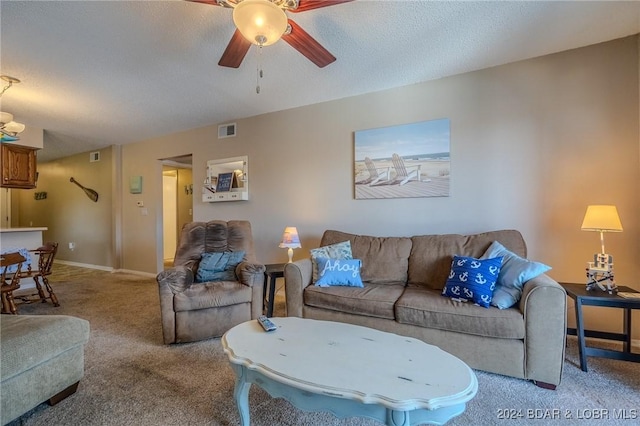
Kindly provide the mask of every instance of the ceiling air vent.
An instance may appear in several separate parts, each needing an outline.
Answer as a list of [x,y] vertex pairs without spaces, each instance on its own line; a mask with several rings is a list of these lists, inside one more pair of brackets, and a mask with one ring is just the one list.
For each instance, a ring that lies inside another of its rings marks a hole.
[[100,161],[100,151],[95,151],[97,152],[91,152],[90,155],[90,162],[96,162]]
[[223,124],[218,126],[218,137],[219,139],[223,138],[234,137],[236,136],[236,123],[226,123],[228,124]]

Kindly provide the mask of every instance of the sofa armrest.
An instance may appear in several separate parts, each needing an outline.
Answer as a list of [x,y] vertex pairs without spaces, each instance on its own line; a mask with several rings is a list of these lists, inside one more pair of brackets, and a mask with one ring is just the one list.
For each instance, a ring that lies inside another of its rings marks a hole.
[[284,268],[285,289],[286,299],[286,308],[287,316],[291,316],[302,317],[302,310],[304,303],[303,296],[304,288],[311,284],[312,276],[312,263],[310,259],[303,259],[292,263],[287,263]]
[[252,292],[251,311],[251,318],[255,319],[262,315],[264,300],[264,292],[263,288],[265,276],[265,266],[262,264],[257,264],[246,261],[242,261],[236,268],[236,274],[239,282],[251,288]]
[[257,264],[251,263],[247,261],[244,261],[237,265],[235,272],[239,282],[250,287],[258,285],[262,286],[264,282],[264,278],[265,266],[261,264]]
[[192,269],[187,266],[180,265],[163,271],[157,275],[156,279],[160,288],[161,294],[163,288],[170,290],[174,294],[183,292],[193,284],[194,280],[194,274]]
[[188,289],[194,282],[194,272],[189,266],[181,265],[163,271],[158,274],[156,278],[159,288],[159,293],[164,343],[168,344],[176,342],[175,329],[175,316],[173,299],[175,294],[181,293]]
[[545,273],[535,278],[530,280],[525,284],[519,306],[524,316],[525,324],[525,341],[526,359],[525,372],[528,379],[542,382],[557,386],[560,382],[564,360],[566,337],[566,290]]

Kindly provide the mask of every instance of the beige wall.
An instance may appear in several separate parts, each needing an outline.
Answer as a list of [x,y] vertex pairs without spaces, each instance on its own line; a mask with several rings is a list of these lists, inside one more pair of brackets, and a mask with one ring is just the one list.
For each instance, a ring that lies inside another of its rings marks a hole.
[[[239,120],[237,138],[217,140],[215,125],[123,147],[123,174],[143,173],[148,184],[145,198],[156,199],[160,172],[157,159],[193,153],[194,183],[203,181],[206,160],[249,154],[250,201],[224,204],[204,204],[194,197],[195,220],[242,218],[252,219],[259,258],[268,263],[286,258],[285,252],[276,247],[284,225],[297,225],[307,249],[317,243],[324,228],[335,227],[354,232],[394,235],[440,232],[475,232],[499,228],[518,228],[524,233],[533,256],[548,263],[581,264],[579,268],[555,266],[559,279],[582,280],[582,265],[597,247],[597,235],[578,231],[587,203],[614,203],[618,206],[626,232],[606,238],[611,253],[637,253],[638,229],[638,54],[636,37],[411,86]],[[353,131],[444,117],[451,118],[452,186],[450,197],[388,200],[353,200]],[[135,215],[135,204],[125,202],[125,234],[137,241],[144,235],[146,253],[156,244],[149,236],[155,229],[157,211],[151,208],[143,221]],[[153,271],[153,256],[132,260],[128,266]],[[606,177],[609,190],[602,191],[601,177]],[[137,247],[143,243],[132,241],[124,246]],[[621,264],[619,274],[631,273]]]
[[[249,158],[250,201],[244,202],[205,204],[194,196],[194,220],[245,218],[252,222],[258,259],[265,263],[286,261],[286,252],[276,247],[285,225],[298,226],[304,248],[295,251],[295,258],[307,257],[308,249],[316,246],[324,230],[330,228],[359,233],[388,236],[439,233],[470,233],[507,228],[520,229],[529,245],[529,257],[552,265],[550,275],[560,281],[583,282],[585,262],[599,249],[597,234],[579,231],[587,204],[617,204],[625,232],[606,236],[607,250],[615,256],[617,281],[640,289],[635,264],[640,255],[640,200],[639,61],[638,36],[424,83],[238,120],[238,137],[218,140],[216,125],[123,146],[123,177],[141,173],[148,184],[144,192],[150,215],[140,216],[129,194],[123,193],[123,268],[155,273],[158,267],[156,234],[159,223],[161,167],[158,159],[193,153],[193,178],[196,185],[204,179],[207,160],[248,154]],[[353,196],[353,131],[447,117],[451,120],[451,197],[356,201]],[[606,329],[619,325],[618,311],[603,316]],[[601,311],[587,319],[593,322]]]
[[[57,259],[84,264],[108,267],[113,266],[112,251],[113,232],[112,225],[112,148],[101,150],[101,161],[89,163],[89,153],[83,153],[51,162],[38,164],[39,177],[36,190],[12,190],[12,203],[19,206],[13,226],[44,226],[49,228],[43,234],[43,241],[56,241],[60,243]],[[97,203],[89,199],[81,188],[70,182],[70,177],[74,177],[81,184],[98,192],[99,196]],[[47,192],[47,198],[42,200],[34,200],[34,192]],[[69,249],[69,242],[74,242],[76,247],[73,251]]]
[[[551,276],[560,281],[583,282],[585,262],[599,249],[597,234],[579,231],[587,204],[617,204],[625,232],[606,235],[606,250],[615,256],[617,282],[640,289],[635,264],[640,255],[640,49],[637,36],[589,47],[400,88],[238,120],[238,137],[218,140],[216,125],[105,150],[100,163],[88,163],[87,153],[39,165],[38,191],[48,191],[48,200],[34,201],[32,190],[12,191],[20,194],[20,226],[47,226],[51,229],[45,238],[61,242],[60,259],[156,274],[161,266],[162,159],[193,153],[193,220],[248,219],[252,223],[258,260],[267,263],[286,261],[286,250],[277,248],[284,226],[298,226],[304,248],[295,251],[294,258],[308,257],[308,249],[316,246],[325,228],[386,236],[440,233],[471,233],[512,227],[522,232],[529,246],[529,257],[552,265]],[[353,131],[447,117],[451,120],[451,197],[439,198],[357,200],[353,198]],[[249,156],[250,201],[202,204],[199,184],[205,177],[206,160],[240,156]],[[588,310],[587,325],[612,330],[620,326],[620,311],[594,308]],[[99,203],[93,203],[68,180],[70,176],[101,193]],[[143,175],[143,194],[129,194],[127,184],[131,175]],[[636,314],[634,338],[640,338],[640,325]],[[69,240],[77,243],[75,252],[67,250]],[[148,214],[135,205],[143,200]]]

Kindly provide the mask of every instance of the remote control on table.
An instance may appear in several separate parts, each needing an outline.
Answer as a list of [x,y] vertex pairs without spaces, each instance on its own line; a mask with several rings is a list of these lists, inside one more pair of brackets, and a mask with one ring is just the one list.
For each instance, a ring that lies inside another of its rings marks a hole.
[[268,332],[273,331],[277,329],[277,326],[268,318],[264,315],[262,315],[257,318],[258,323],[262,326],[265,331]]

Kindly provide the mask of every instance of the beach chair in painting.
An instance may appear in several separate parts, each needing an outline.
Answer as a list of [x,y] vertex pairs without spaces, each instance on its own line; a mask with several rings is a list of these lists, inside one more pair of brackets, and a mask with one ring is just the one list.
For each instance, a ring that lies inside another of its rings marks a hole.
[[[394,183],[398,181],[400,185],[404,185],[412,179],[414,179],[419,182],[422,181],[421,176],[421,165],[409,166],[405,166],[404,160],[395,152],[392,156],[392,160],[396,175]],[[426,179],[425,182],[431,181],[430,179]]]
[[367,184],[370,186],[376,185],[376,184],[390,181],[390,167],[376,167],[372,160],[366,156],[364,161],[367,168],[369,174],[369,178],[356,182],[359,184]]

